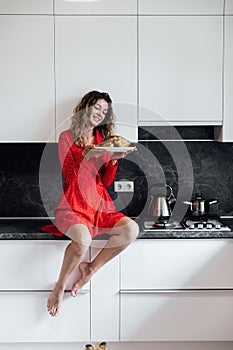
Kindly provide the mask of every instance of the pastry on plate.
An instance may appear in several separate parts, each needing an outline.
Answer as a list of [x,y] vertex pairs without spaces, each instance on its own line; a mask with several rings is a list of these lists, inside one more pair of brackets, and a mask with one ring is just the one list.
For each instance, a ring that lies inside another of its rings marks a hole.
[[106,140],[99,144],[98,147],[129,147],[131,142],[124,137],[119,135],[112,135]]

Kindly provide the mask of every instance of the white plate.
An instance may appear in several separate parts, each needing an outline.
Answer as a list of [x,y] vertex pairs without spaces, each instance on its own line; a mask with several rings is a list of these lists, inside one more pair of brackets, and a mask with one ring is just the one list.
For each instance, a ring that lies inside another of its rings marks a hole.
[[101,147],[96,146],[94,149],[98,150],[102,150],[108,152],[121,153],[126,152],[132,150],[133,150],[136,148],[132,146],[130,147]]

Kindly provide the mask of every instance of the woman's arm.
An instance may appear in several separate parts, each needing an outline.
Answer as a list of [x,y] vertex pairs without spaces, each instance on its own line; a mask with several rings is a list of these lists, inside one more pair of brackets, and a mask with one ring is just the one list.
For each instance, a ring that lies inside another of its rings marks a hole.
[[111,160],[107,162],[106,162],[101,168],[99,172],[103,183],[105,187],[107,187],[111,185],[115,178],[117,169],[118,169],[118,164],[117,160]]

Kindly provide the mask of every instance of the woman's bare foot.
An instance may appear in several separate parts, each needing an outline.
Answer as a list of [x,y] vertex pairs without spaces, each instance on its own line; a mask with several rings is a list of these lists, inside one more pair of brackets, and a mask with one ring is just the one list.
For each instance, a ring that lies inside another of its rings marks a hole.
[[48,311],[51,316],[57,316],[59,315],[60,307],[64,293],[64,290],[60,288],[55,286],[55,287],[50,296],[47,303],[47,307]]
[[91,268],[91,267],[90,263],[85,262],[81,262],[79,266],[80,276],[78,280],[74,283],[71,290],[71,294],[73,297],[77,296],[80,290],[91,278],[94,272],[93,271]]

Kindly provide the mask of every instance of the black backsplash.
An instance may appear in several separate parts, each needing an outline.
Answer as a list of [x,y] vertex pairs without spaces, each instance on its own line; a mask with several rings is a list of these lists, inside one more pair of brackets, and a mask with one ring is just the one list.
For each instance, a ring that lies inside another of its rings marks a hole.
[[[112,184],[108,189],[117,208],[130,216],[137,216],[146,211],[149,198],[147,189],[154,185],[167,183],[173,187],[175,195],[179,195],[179,200],[190,200],[189,192],[202,192],[204,198],[218,198],[219,204],[213,205],[214,211],[220,215],[233,215],[233,160],[233,143],[221,143],[205,140],[212,138],[212,130],[189,128],[190,132],[177,130],[181,136],[179,141],[172,141],[166,136],[164,141],[153,140],[153,136],[144,129],[139,129],[139,136],[141,140],[137,145],[137,151],[120,161],[116,180],[129,180],[134,181],[135,193],[115,193]],[[62,186],[62,178],[57,155],[57,144],[27,143],[1,143],[0,148],[1,160],[0,183],[0,217],[35,217],[54,216],[53,209],[58,202]],[[204,139],[201,141],[182,141],[182,139]]]

